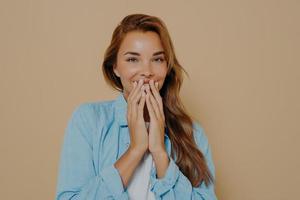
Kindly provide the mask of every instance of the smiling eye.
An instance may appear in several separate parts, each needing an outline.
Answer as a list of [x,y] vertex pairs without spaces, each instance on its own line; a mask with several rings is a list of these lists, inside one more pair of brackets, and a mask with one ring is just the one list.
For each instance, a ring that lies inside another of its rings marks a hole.
[[129,58],[125,61],[129,62],[133,62],[137,61],[137,59],[132,57],[133,58]]
[[162,62],[164,62],[164,58],[160,57],[158,58],[156,58],[155,61]]

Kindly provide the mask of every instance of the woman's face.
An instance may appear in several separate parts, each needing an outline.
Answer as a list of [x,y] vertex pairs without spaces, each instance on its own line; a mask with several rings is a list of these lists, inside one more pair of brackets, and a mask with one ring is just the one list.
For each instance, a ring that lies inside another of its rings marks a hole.
[[127,33],[124,39],[121,44],[120,48],[118,52],[116,65],[114,68],[115,73],[120,79],[124,89],[124,96],[126,100],[129,94],[133,88],[134,81],[139,81],[140,79],[144,79],[144,84],[148,84],[151,79],[158,83],[159,90],[161,89],[165,79],[167,71],[167,63],[165,59],[164,51],[158,34],[154,32],[150,31],[144,32],[134,31]]

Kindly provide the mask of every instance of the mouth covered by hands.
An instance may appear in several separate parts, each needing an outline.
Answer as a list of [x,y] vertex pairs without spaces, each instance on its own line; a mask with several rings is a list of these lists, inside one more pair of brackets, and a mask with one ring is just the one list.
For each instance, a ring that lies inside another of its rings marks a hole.
[[151,153],[154,153],[165,152],[164,138],[165,130],[165,118],[163,108],[163,102],[159,92],[159,87],[158,82],[153,82],[155,81],[151,79],[148,84],[143,85],[142,90],[143,91],[145,91],[146,104],[149,116],[150,116],[149,135],[148,142],[148,148]]
[[[140,151],[145,151],[148,149],[150,153],[155,154],[166,153],[164,142],[165,126],[165,118],[163,108],[163,102],[159,92],[159,84],[153,80],[149,80],[145,85],[144,80],[140,79],[138,83],[136,80],[133,84],[133,88],[129,95],[127,100],[128,106],[127,119],[130,132],[131,147]],[[144,116],[144,107],[146,106],[148,115],[150,119],[150,123],[147,131]]]

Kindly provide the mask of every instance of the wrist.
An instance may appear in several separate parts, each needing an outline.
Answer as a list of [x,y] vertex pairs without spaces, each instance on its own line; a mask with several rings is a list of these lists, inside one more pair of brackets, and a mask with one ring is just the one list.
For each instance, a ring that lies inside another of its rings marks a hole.
[[143,156],[145,152],[147,149],[135,147],[129,146],[128,150],[127,150],[131,155],[139,157]]
[[152,153],[152,157],[154,161],[156,169],[156,178],[160,178],[159,179],[163,178],[169,165],[170,159],[167,152],[165,151],[160,151],[162,152],[158,152]]
[[160,156],[161,154],[161,156],[168,155],[168,154],[165,148],[161,148],[159,149],[153,150],[149,150],[152,155],[156,155]]
[[154,159],[157,158],[164,158],[168,157],[168,153],[164,150],[160,150],[162,151],[153,151],[151,152],[152,156]]

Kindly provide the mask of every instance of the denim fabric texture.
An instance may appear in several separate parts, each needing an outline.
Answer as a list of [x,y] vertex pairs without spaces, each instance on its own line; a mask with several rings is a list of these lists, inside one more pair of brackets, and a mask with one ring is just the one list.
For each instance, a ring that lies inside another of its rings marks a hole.
[[[129,199],[128,192],[123,186],[120,174],[113,164],[125,153],[129,146],[130,142],[130,138],[126,115],[127,113],[127,103],[122,92],[115,100],[82,103],[75,108],[67,124],[62,145],[58,171],[57,185],[55,199],[60,200],[125,200]],[[165,146],[169,156],[170,162],[164,177],[160,179],[156,179],[156,169],[152,166],[150,177],[151,192],[153,191],[156,199],[167,200],[172,200],[176,199],[185,200],[191,199],[198,200],[217,200],[214,189],[214,185],[210,184],[207,188],[204,182],[198,187],[193,187],[187,177],[181,172],[174,159],[170,157],[171,149],[171,143],[166,130],[165,133]],[[204,155],[209,168],[215,179],[215,168],[212,157],[211,149],[206,135],[204,130],[198,122],[193,122],[194,136],[196,142],[199,148]]]

